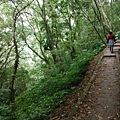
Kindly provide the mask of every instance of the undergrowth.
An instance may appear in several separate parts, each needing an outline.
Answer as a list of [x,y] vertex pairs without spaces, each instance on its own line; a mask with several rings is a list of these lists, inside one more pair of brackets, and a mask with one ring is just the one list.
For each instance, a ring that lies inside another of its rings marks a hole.
[[[49,114],[63,102],[65,101],[66,97],[74,91],[76,87],[80,82],[83,78],[87,70],[89,63],[89,61],[93,59],[95,57],[93,56],[97,54],[104,48],[99,48],[101,49],[90,50],[90,51],[85,53],[85,54],[78,55],[72,62],[69,66],[69,69],[66,71],[60,73],[59,71],[56,75],[57,76],[51,76],[42,78],[42,80],[35,85],[30,89],[21,94],[20,96],[16,98],[16,107],[17,105],[16,114],[17,120],[46,120],[49,118]],[[90,52],[91,50],[91,54]]]

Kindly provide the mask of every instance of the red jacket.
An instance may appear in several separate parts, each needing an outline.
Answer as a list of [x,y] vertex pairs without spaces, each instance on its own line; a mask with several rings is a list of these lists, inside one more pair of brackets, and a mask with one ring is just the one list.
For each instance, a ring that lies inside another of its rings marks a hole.
[[115,38],[114,34],[109,34],[107,40],[108,43],[110,39],[113,39],[115,42]]

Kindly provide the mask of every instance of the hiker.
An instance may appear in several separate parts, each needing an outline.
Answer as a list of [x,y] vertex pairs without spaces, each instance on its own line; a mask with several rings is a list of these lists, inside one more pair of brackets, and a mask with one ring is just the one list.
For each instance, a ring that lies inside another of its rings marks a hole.
[[107,40],[108,46],[110,48],[110,52],[113,53],[113,49],[115,40],[115,37],[113,33],[111,32],[109,32]]

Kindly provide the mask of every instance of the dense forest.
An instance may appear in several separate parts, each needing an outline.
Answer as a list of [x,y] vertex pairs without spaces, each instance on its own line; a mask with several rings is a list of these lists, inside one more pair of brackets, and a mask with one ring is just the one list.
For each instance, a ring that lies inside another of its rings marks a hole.
[[106,39],[109,31],[113,31],[116,37],[116,39],[120,39],[120,6],[120,0],[1,0],[0,3],[0,120],[44,120],[49,119],[50,113],[62,103],[64,102],[67,97],[74,91],[83,78],[88,68],[89,62],[107,46]]

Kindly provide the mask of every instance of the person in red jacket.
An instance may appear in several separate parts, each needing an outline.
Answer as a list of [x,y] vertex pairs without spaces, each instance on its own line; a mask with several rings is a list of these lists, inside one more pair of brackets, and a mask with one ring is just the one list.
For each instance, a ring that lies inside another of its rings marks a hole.
[[114,42],[116,41],[115,38],[114,34],[111,32],[110,31],[107,38],[107,42],[110,49],[110,52],[113,53]]

